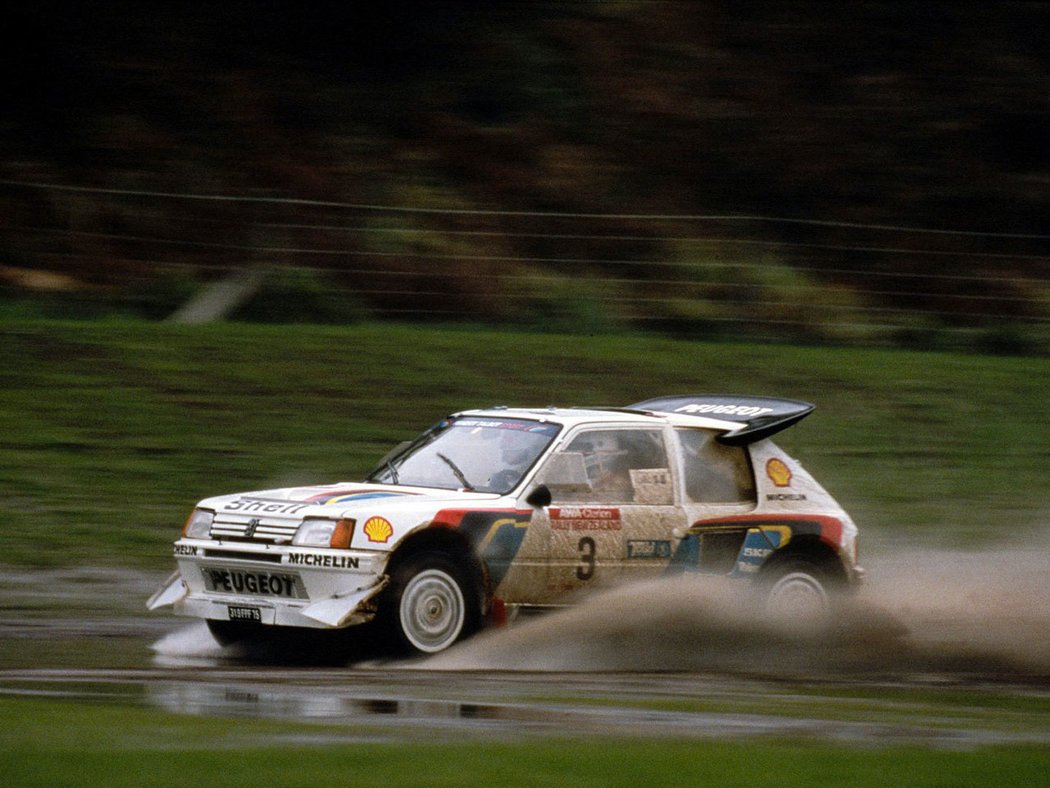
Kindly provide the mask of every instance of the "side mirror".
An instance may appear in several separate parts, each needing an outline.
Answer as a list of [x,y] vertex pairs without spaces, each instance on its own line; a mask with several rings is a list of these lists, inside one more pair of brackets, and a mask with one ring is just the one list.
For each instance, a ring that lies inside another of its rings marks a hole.
[[552,501],[552,494],[550,490],[545,484],[541,484],[534,489],[525,499],[527,503],[535,508],[544,508],[550,505]]

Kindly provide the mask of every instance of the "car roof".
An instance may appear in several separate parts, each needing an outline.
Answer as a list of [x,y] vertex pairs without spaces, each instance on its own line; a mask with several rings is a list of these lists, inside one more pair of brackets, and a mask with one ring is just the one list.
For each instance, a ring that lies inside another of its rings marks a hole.
[[[730,445],[742,445],[760,440],[796,423],[813,411],[814,405],[804,401],[748,395],[693,394],[658,397],[625,407],[564,408],[553,406],[542,408],[511,408],[504,406],[462,412],[454,415],[493,418],[520,418],[559,423],[567,427],[591,423],[632,423],[643,424],[666,423],[682,427],[704,428],[720,431],[718,441]],[[724,415],[733,418],[717,418]]]
[[585,408],[552,406],[540,408],[494,406],[490,408],[465,411],[453,415],[458,417],[513,418],[527,419],[558,423],[568,427],[592,423],[645,424],[658,424],[669,423],[682,426],[702,427],[718,430],[731,430],[746,426],[742,423],[707,417],[651,412],[615,407],[589,407]]

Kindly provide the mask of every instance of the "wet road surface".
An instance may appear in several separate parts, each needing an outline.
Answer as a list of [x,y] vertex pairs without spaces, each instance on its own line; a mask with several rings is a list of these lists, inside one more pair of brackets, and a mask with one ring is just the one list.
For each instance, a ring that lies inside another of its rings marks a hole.
[[[311,662],[217,646],[202,623],[143,613],[143,601],[164,576],[123,570],[14,570],[0,570],[0,694],[134,705],[182,714],[316,722],[315,741],[552,737],[740,738],[771,736],[845,742],[964,747],[1007,742],[1050,742],[1050,668],[1036,658],[1050,629],[1039,612],[1020,620],[1017,641],[994,649],[976,633],[982,623],[933,605],[905,614],[910,631],[903,637],[882,609],[858,608],[848,629],[830,638],[787,634],[732,607],[715,586],[690,596],[679,587],[644,586],[593,597],[575,608],[487,633],[424,662],[396,661],[362,650],[349,664],[320,658]],[[1032,583],[1046,579],[1036,571]]]

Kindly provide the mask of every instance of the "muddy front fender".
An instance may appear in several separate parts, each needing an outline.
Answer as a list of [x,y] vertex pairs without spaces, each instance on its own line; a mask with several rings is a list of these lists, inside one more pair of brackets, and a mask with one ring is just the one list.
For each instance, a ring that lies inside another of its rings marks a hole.
[[342,596],[336,596],[315,602],[302,610],[302,615],[330,627],[341,627],[370,620],[374,615],[374,606],[370,604],[388,584],[390,578],[383,576],[378,582],[365,588],[361,588]]

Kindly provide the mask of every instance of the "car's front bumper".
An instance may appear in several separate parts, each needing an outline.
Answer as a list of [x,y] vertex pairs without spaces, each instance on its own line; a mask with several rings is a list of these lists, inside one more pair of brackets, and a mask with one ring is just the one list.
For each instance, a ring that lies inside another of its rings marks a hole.
[[340,628],[369,621],[375,614],[375,599],[386,585],[384,556],[320,550],[256,549],[239,547],[235,554],[222,544],[208,543],[190,544],[183,540],[175,546],[179,568],[146,603],[150,610],[171,606],[177,615],[216,620],[247,620],[266,625],[317,628]]

